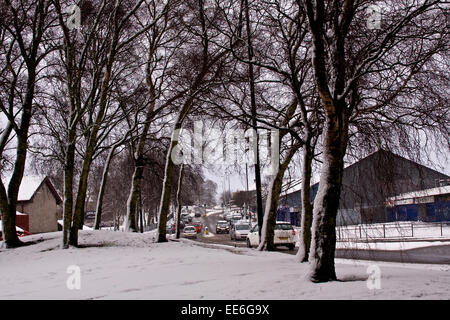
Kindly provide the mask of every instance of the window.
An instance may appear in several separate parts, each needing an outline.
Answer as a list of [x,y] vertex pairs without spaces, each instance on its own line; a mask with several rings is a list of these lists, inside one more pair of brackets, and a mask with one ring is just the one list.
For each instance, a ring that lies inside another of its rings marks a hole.
[[288,224],[276,224],[275,229],[276,230],[291,230],[293,229],[292,225]]

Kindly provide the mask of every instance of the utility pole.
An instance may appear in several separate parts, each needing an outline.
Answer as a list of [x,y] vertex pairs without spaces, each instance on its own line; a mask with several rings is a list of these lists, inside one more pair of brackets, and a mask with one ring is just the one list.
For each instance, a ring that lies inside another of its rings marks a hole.
[[231,195],[230,180],[230,176],[227,170],[228,187],[229,202],[228,200],[229,207],[231,210]]
[[255,152],[255,164],[254,168],[255,172],[255,176],[257,208],[257,213],[259,229],[259,237],[261,240],[261,234],[263,218],[262,202],[261,183],[261,167],[259,153],[259,140],[257,126],[257,111],[255,85],[255,80],[253,60],[254,55],[251,34],[251,30],[249,8],[249,4],[248,0],[245,0],[244,7],[245,5],[246,32],[247,30],[247,50],[249,63],[248,68],[248,74],[250,89],[251,108],[252,126],[255,131],[255,141],[256,145]]
[[250,226],[252,226],[252,218],[251,213],[249,209],[249,191],[248,174],[248,166],[247,161],[245,166],[246,170],[246,191],[244,213],[247,217],[248,214],[250,222]]

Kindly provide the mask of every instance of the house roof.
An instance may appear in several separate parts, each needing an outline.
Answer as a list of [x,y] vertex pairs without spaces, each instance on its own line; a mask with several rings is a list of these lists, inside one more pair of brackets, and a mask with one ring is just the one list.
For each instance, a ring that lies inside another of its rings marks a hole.
[[412,160],[397,154],[390,151],[381,148],[374,152],[373,152],[366,156],[344,167],[344,170],[357,165],[364,161],[370,161],[375,158],[376,159],[383,158],[392,160],[395,159],[408,162],[412,164],[417,165],[428,170],[440,175],[450,178],[450,176],[447,175],[427,166],[421,163],[416,162]]
[[[380,149],[365,157],[350,164],[344,166],[344,171],[345,171],[352,167],[359,165],[363,162],[370,161],[374,158],[379,157],[386,157],[395,158],[412,163],[416,165],[420,165],[420,166],[445,177],[450,178],[450,177],[433,169],[396,154],[390,151],[382,149]],[[301,179],[298,179],[284,185],[282,191],[282,195],[285,196],[297,192],[301,190]],[[320,174],[312,177],[311,182],[311,186],[314,186],[319,183],[320,179]]]
[[[55,188],[49,177],[45,176],[24,176],[22,179],[18,195],[18,202],[26,202],[31,201],[33,197],[42,184],[46,183],[56,200],[57,204],[62,203],[62,199]],[[10,180],[10,176],[5,179],[5,185],[8,185]]]

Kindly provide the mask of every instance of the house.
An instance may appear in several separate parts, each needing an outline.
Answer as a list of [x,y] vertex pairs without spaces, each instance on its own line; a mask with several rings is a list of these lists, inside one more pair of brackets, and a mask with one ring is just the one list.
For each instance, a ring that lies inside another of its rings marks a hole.
[[[58,226],[57,222],[58,214],[61,210],[62,200],[51,181],[49,177],[43,176],[24,176],[21,183],[18,196],[17,211],[23,215],[27,215],[28,219],[23,219],[23,217],[16,216],[16,225],[32,233],[40,233],[58,231]],[[28,230],[26,227],[21,221],[27,221],[28,225]],[[7,184],[9,179],[6,179]]]
[[[384,150],[379,150],[349,166],[344,169],[339,209],[336,222],[337,225],[350,225],[364,223],[373,223],[389,221],[385,208],[386,199],[400,194],[437,187],[443,181],[448,181],[449,176],[388,151]],[[298,184],[283,193],[280,199],[280,206],[289,206],[292,212],[295,208],[301,211],[301,194],[300,185]],[[319,182],[314,182],[311,187],[310,200],[313,201],[318,190]]]

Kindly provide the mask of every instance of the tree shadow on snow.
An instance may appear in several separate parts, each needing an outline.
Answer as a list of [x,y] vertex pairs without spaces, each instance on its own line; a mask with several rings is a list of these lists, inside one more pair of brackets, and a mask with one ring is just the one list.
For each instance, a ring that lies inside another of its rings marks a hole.
[[367,281],[368,277],[367,275],[346,275],[348,276],[339,277],[337,281],[340,282],[352,282]]

